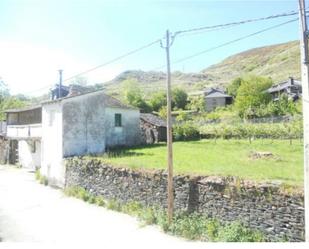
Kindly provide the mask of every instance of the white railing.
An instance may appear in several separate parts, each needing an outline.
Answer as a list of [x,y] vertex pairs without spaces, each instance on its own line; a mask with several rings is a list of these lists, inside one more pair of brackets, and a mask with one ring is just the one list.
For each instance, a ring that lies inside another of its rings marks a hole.
[[32,124],[28,125],[8,125],[7,128],[7,137],[12,138],[17,138],[15,139],[22,138],[40,138],[42,135],[42,125],[40,124]]

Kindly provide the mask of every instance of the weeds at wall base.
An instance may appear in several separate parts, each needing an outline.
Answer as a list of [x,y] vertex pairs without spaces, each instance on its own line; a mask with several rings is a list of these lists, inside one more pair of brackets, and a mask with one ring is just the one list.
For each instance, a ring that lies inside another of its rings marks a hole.
[[39,180],[39,183],[44,185],[46,186],[48,185],[48,181],[47,177],[46,177],[42,175],[41,174],[38,168],[35,172],[35,178],[38,182]]
[[189,214],[182,212],[175,213],[172,224],[168,225],[166,212],[161,207],[144,207],[141,203],[133,201],[125,204],[121,204],[116,200],[111,200],[107,201],[101,196],[97,196],[90,193],[82,187],[69,187],[64,190],[66,195],[79,198],[90,203],[105,207],[108,209],[128,214],[138,218],[141,223],[141,226],[152,225],[157,225],[165,232],[174,235],[182,237],[189,240],[196,240],[212,242],[263,242],[267,240],[261,232],[252,230],[244,227],[241,222],[235,222],[228,224],[222,224],[216,219],[211,219],[196,213]]

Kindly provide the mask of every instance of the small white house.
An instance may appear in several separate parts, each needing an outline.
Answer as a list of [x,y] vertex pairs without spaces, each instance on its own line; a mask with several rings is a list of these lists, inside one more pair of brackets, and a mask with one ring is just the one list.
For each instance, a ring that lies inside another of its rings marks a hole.
[[65,168],[63,164],[64,157],[78,156],[103,153],[109,148],[120,146],[127,146],[139,144],[141,142],[140,121],[140,113],[138,109],[125,105],[116,99],[107,95],[102,91],[98,91],[75,96],[71,96],[44,102],[39,106],[25,109],[11,110],[7,110],[7,137],[10,141],[11,149],[10,157],[15,158],[16,154],[20,165],[33,169],[40,168],[41,174],[47,177],[50,184],[62,187],[65,183]]
[[98,91],[81,95],[62,98],[42,103],[42,156],[41,173],[47,177],[50,183],[54,185],[63,186],[65,182],[65,168],[63,164],[63,158],[73,156],[80,156],[88,154],[100,154],[105,152],[109,148],[117,146],[126,146],[135,145],[140,143],[140,132],[139,121],[140,115],[139,110],[125,105],[116,99],[109,96],[102,91]]

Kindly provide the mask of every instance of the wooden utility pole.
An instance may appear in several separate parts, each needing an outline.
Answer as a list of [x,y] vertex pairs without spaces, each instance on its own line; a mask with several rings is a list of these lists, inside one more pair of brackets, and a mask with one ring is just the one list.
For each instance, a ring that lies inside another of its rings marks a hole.
[[170,39],[170,33],[168,29],[166,32],[166,44],[164,47],[161,43],[161,46],[166,49],[167,71],[167,81],[166,79],[167,87],[167,147],[168,153],[167,157],[168,165],[168,216],[168,223],[171,224],[173,216],[174,202],[173,176],[173,158],[172,137],[172,129],[171,108],[171,100],[172,96],[171,89],[171,80],[170,59],[170,55],[169,53],[172,42]]
[[62,74],[63,70],[59,69],[61,70],[57,70],[59,71],[59,85],[58,94],[58,98],[59,98],[63,97],[61,96],[62,82]]
[[301,70],[302,92],[303,113],[304,135],[304,194],[305,198],[304,202],[305,212],[305,241],[309,243],[309,82],[308,47],[308,33],[306,19],[305,4],[305,0],[299,0],[299,9],[300,31],[300,41],[301,63]]

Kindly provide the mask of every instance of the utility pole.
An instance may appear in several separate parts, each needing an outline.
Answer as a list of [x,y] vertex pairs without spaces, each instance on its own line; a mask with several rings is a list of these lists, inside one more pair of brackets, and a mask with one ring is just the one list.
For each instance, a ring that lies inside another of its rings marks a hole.
[[63,70],[59,69],[61,70],[57,70],[59,71],[59,85],[58,94],[58,98],[59,98],[63,97],[61,96],[62,82],[62,74]]
[[169,30],[167,30],[166,33],[166,44],[164,47],[161,42],[161,47],[165,49],[166,50],[167,72],[167,78],[166,82],[167,92],[167,147],[168,153],[167,157],[168,165],[168,199],[168,223],[171,224],[173,216],[174,203],[174,199],[173,176],[173,158],[172,135],[172,130],[171,107],[171,100],[172,96],[171,91],[171,81],[170,58],[170,48],[173,42],[173,39],[171,42],[170,38],[171,38]]
[[303,115],[304,133],[304,196],[305,218],[305,241],[309,243],[309,81],[308,48],[308,32],[306,20],[305,4],[305,0],[299,0],[299,9],[300,31],[300,41],[301,63],[301,70],[302,92]]

